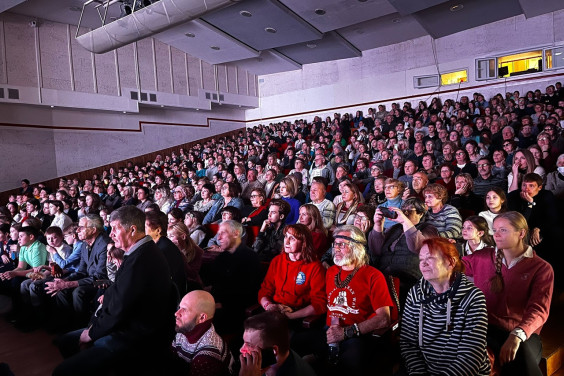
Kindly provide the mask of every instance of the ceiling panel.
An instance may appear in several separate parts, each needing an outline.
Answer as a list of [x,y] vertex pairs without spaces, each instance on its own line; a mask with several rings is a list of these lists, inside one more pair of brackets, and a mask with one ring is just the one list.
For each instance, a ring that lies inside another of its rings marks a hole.
[[2,0],[0,3],[0,13],[1,13],[27,0]]
[[405,16],[422,10],[428,8],[450,1],[448,0],[389,0],[392,6],[394,6],[401,15]]
[[535,0],[519,0],[522,9],[525,17],[530,18],[562,9],[564,6],[564,1],[560,0],[541,0],[543,1]]
[[295,61],[301,64],[305,64],[363,56],[362,53],[336,32],[328,32],[322,39],[278,48],[276,50]]
[[264,75],[301,69],[301,65],[275,51],[269,50],[261,52],[259,57],[232,62],[234,64],[256,75]]
[[219,64],[236,60],[240,60],[258,56],[259,52],[249,47],[205,22],[201,20],[194,20],[160,33],[155,36],[159,40],[191,55],[212,64]]
[[[518,15],[522,13],[518,0],[464,0],[438,5],[421,11],[413,15],[415,18],[433,38],[438,38],[482,25]],[[455,6],[458,6],[455,11],[450,10]]]
[[[344,1],[342,0],[313,0],[309,1],[297,0],[279,0],[306,21],[322,32],[326,32],[349,26],[357,23],[377,18],[397,11],[395,9],[388,0],[367,0],[362,2],[355,0]],[[325,13],[321,15],[316,14],[316,10],[323,10]]]
[[340,34],[358,48],[363,51],[421,37],[428,34],[422,26],[411,16],[401,17],[400,13],[396,13],[373,20],[367,21],[338,30]]
[[[217,11],[201,17],[206,21],[257,50],[262,50],[309,41],[322,38],[322,34],[293,13],[283,5],[275,0],[247,0],[222,10]],[[251,13],[250,17],[241,16],[242,11]],[[272,28],[277,32],[273,33],[267,32],[265,28]]]

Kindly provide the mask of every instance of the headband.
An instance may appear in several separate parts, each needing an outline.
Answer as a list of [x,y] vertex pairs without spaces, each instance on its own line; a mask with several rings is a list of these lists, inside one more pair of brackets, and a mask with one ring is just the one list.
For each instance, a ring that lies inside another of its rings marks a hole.
[[353,242],[359,244],[365,245],[365,243],[352,238],[348,236],[340,235],[336,235],[332,238],[337,239],[339,239],[337,238],[348,240]]

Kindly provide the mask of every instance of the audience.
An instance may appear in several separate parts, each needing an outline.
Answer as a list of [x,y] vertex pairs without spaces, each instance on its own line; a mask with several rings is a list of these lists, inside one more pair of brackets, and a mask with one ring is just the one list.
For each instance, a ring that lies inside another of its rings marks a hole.
[[[170,320],[180,298],[187,294],[177,313],[177,335],[173,345],[180,368],[195,373],[205,363],[214,374],[224,374],[229,355],[219,341],[212,355],[202,356],[196,343],[217,328],[219,333],[235,339],[229,345],[233,357],[241,339],[246,308],[256,302],[260,281],[277,260],[303,255],[286,263],[315,264],[321,256],[329,285],[335,285],[334,277],[352,272],[348,282],[356,287],[361,272],[369,262],[387,277],[399,277],[400,295],[391,305],[385,280],[377,288],[383,295],[362,308],[364,317],[342,315],[340,323],[329,320],[348,303],[346,291],[327,287],[323,298],[329,309],[327,340],[317,338],[315,329],[303,342],[317,360],[312,363],[320,375],[342,370],[352,373],[375,360],[363,356],[377,347],[368,333],[374,327],[387,328],[390,306],[401,309],[411,288],[425,294],[437,284],[419,270],[419,251],[424,240],[438,236],[448,239],[469,261],[465,263],[486,296],[493,350],[526,346],[540,348],[539,332],[545,315],[528,329],[528,313],[518,312],[508,323],[495,315],[514,303],[504,300],[494,304],[486,281],[499,274],[511,284],[518,269],[542,256],[550,264],[542,271],[545,278],[551,265],[557,285],[560,281],[559,230],[562,226],[564,181],[563,90],[548,87],[544,98],[540,90],[520,96],[518,92],[486,98],[480,93],[442,102],[436,97],[429,106],[423,100],[413,109],[410,102],[352,113],[255,126],[237,135],[197,142],[170,155],[159,155],[145,165],[128,162],[85,180],[61,178],[56,188],[30,182],[26,179],[0,210],[0,293],[11,295],[17,320],[59,325],[63,328],[91,327],[71,335],[72,346],[61,345],[66,356],[76,353],[79,336],[84,350],[65,361],[55,374],[73,374],[79,361],[94,374],[118,373],[132,351],[155,339],[163,346],[155,350],[171,356],[172,326],[158,334],[168,321],[149,317],[147,311]],[[259,343],[249,338],[249,351],[242,351],[242,376],[266,370],[271,374],[283,374],[289,365],[308,373],[297,354],[281,341]],[[312,283],[307,273],[297,271],[268,300],[273,305],[283,305],[286,317],[312,313],[309,305],[288,303],[288,299]],[[535,374],[536,358],[515,365],[522,357],[520,349],[516,354],[496,353],[504,371],[521,367]],[[456,361],[415,361],[404,353],[407,369],[456,369]],[[429,343],[426,330],[434,325],[424,321],[422,339],[410,344],[418,354],[432,354],[428,347],[444,341],[442,333]],[[107,256],[108,232],[126,256],[119,271]],[[473,374],[486,373],[482,344],[472,357]],[[331,343],[340,345],[336,365],[322,365]],[[258,348],[274,363],[256,369]],[[155,261],[152,269],[132,267],[139,258]],[[372,299],[369,280],[356,299]],[[108,286],[99,309],[95,312],[99,286]],[[452,269],[449,282],[458,282],[461,269]],[[428,258],[438,262],[438,251],[429,246]],[[291,252],[293,242],[313,251]],[[483,278],[471,263],[476,261],[487,272]],[[158,256],[144,243],[157,243]],[[507,209],[521,213],[524,219],[515,219]],[[448,259],[443,263],[448,271],[455,261]],[[269,344],[280,346],[274,357]],[[451,342],[449,349],[469,345]],[[458,325],[457,315],[451,316],[452,326]],[[291,345],[302,356],[303,346]],[[206,284],[212,296],[199,290]],[[492,251],[492,234],[499,251]],[[408,301],[410,311],[419,301]],[[291,324],[293,334],[302,326]],[[431,309],[435,302],[424,305],[423,310]],[[199,245],[210,244],[203,253]],[[115,284],[107,281],[115,273]],[[513,337],[523,340],[517,347]],[[129,333],[116,339],[115,333]],[[129,213],[134,205],[141,210]],[[118,350],[108,351],[108,343]],[[188,305],[199,308],[188,312]]]

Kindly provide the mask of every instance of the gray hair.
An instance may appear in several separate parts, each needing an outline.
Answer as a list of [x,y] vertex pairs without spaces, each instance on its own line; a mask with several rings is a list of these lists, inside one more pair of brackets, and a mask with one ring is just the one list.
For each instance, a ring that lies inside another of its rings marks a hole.
[[505,126],[502,131],[502,132],[508,130],[514,135],[515,135],[515,133],[514,129],[510,126]]
[[130,205],[126,205],[119,208],[111,213],[110,218],[110,222],[116,221],[120,223],[120,225],[126,229],[128,229],[132,226],[136,226],[137,231],[145,233],[145,213],[141,210],[134,206]]
[[243,232],[243,227],[241,223],[237,221],[233,220],[229,220],[221,222],[221,225],[225,225],[225,226],[229,227],[229,231],[233,234],[235,232],[237,232],[240,237]]
[[561,161],[562,160],[564,160],[564,154],[560,154],[557,159],[557,163]]
[[334,231],[333,236],[335,237],[342,233],[346,232],[350,234],[349,237],[353,239],[350,244],[351,249],[353,253],[352,257],[355,267],[360,267],[369,264],[369,257],[366,250],[367,242],[365,234],[358,228],[353,225],[345,225],[337,227]]
[[98,232],[102,232],[104,229],[104,224],[103,220],[99,215],[95,214],[87,214],[85,217],[87,221],[87,227],[91,228],[95,228]]

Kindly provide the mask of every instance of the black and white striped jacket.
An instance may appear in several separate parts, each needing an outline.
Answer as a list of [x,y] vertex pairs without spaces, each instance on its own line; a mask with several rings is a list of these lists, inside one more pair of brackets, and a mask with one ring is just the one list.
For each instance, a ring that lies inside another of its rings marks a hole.
[[422,278],[409,292],[404,309],[400,339],[401,352],[407,369],[410,375],[466,375],[470,376],[481,375],[490,375],[490,364],[486,350],[486,339],[488,323],[485,298],[482,292],[462,274],[458,274],[449,290],[442,294],[437,295],[429,282]]

